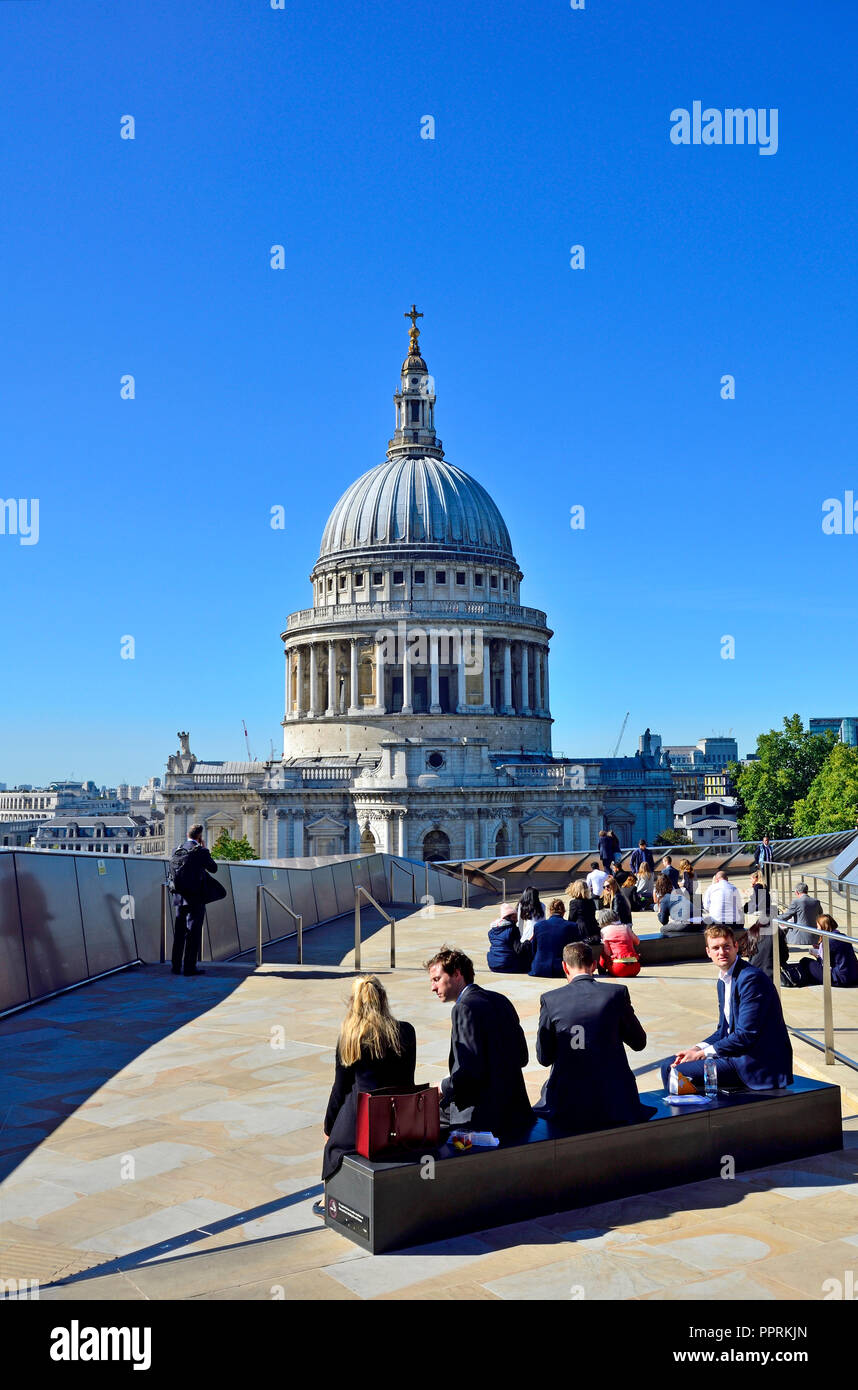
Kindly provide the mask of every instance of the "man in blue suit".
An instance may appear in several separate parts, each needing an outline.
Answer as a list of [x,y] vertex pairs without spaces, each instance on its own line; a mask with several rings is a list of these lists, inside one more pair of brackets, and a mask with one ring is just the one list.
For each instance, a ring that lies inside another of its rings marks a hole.
[[[709,957],[719,969],[718,990],[719,1016],[717,1030],[703,1042],[679,1052],[673,1063],[697,1088],[702,1089],[704,1061],[711,1056],[716,1061],[719,1088],[763,1090],[785,1087],[792,1083],[792,1050],[775,986],[765,973],[751,965],[739,956],[735,933],[730,926],[712,925],[705,932],[706,950]],[[662,1077],[667,1091],[671,1062],[662,1066]]]

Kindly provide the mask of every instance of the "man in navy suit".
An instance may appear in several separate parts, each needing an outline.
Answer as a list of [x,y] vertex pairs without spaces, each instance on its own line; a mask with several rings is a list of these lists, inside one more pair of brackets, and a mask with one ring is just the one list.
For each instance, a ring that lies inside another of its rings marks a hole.
[[594,961],[590,946],[583,941],[565,945],[562,958],[566,984],[542,996],[537,1039],[537,1057],[541,1064],[552,1068],[534,1112],[564,1128],[580,1133],[642,1122],[654,1112],[640,1103],[636,1082],[625,1053],[625,1045],[638,1052],[646,1047],[646,1034],[635,1014],[627,987],[619,982],[598,981],[593,977]]
[[[702,1090],[704,1060],[711,1057],[716,1061],[719,1088],[762,1090],[786,1087],[792,1083],[792,1050],[775,985],[766,974],[739,956],[735,932],[729,925],[712,925],[705,932],[706,950],[709,957],[719,969],[718,990],[719,1016],[717,1030],[701,1043],[680,1051],[672,1063],[698,1088]],[[667,1091],[671,1062],[662,1066],[662,1078]]]
[[500,993],[485,990],[474,983],[474,964],[463,952],[444,946],[426,965],[433,993],[443,1002],[453,1002],[449,1075],[441,1084],[442,1119],[453,1127],[492,1132],[497,1138],[531,1129],[534,1119],[521,1071],[528,1061],[528,1048],[516,1010],[509,999]]

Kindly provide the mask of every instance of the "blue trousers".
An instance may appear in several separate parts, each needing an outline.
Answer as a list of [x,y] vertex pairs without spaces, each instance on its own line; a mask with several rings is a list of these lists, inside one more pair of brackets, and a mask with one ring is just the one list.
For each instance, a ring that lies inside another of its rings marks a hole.
[[[730,1059],[716,1059],[718,1086],[725,1089],[746,1089]],[[679,1064],[679,1071],[702,1093],[704,1089],[704,1059]],[[662,1077],[665,1093],[669,1088],[670,1061],[662,1064]]]

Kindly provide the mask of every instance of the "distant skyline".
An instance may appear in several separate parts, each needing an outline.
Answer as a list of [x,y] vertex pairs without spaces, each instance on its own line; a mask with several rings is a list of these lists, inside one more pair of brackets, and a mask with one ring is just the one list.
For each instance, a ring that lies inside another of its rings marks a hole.
[[[243,718],[257,758],[282,751],[285,618],[313,601],[308,578],[329,512],[353,479],[384,459],[412,301],[423,312],[421,344],[437,387],[436,423],[449,460],[477,478],[501,508],[523,576],[521,600],[549,617],[554,748],[574,756],[609,756],[629,709],[622,754],[648,725],[669,747],[733,729],[742,756],[795,709],[807,719],[856,708],[856,443],[854,338],[856,183],[841,154],[850,132],[858,12],[838,3],[726,4],[677,19],[675,7],[495,3],[486,11],[444,0],[428,9],[379,0],[368,10],[212,0],[204,8],[147,0],[132,8],[81,0],[77,6],[0,5],[2,142],[0,255],[9,272],[0,345],[1,500],[24,504],[19,535],[1,507],[0,782],[40,784],[73,776],[110,786],[160,776],[183,728],[200,759],[246,759]],[[273,505],[286,507],[284,530],[270,528]]]

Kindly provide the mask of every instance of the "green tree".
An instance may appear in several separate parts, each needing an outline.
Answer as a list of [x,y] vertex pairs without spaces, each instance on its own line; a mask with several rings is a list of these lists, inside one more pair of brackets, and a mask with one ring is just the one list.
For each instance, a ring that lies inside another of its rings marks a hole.
[[757,737],[757,760],[736,768],[736,783],[740,806],[739,834],[742,839],[759,841],[766,832],[773,838],[787,838],[792,835],[795,803],[806,797],[836,741],[832,732],[812,736],[804,727],[800,715],[784,718],[782,731],[773,729]]
[[838,742],[832,749],[808,791],[807,796],[797,802],[794,809],[794,830],[797,835],[814,834],[853,828],[858,820],[858,749]]
[[685,830],[672,827],[665,827],[657,837],[655,843],[664,846],[689,845],[693,842]]
[[211,850],[212,856],[216,859],[234,861],[256,859],[258,856],[246,837],[237,840],[232,838],[224,828]]

